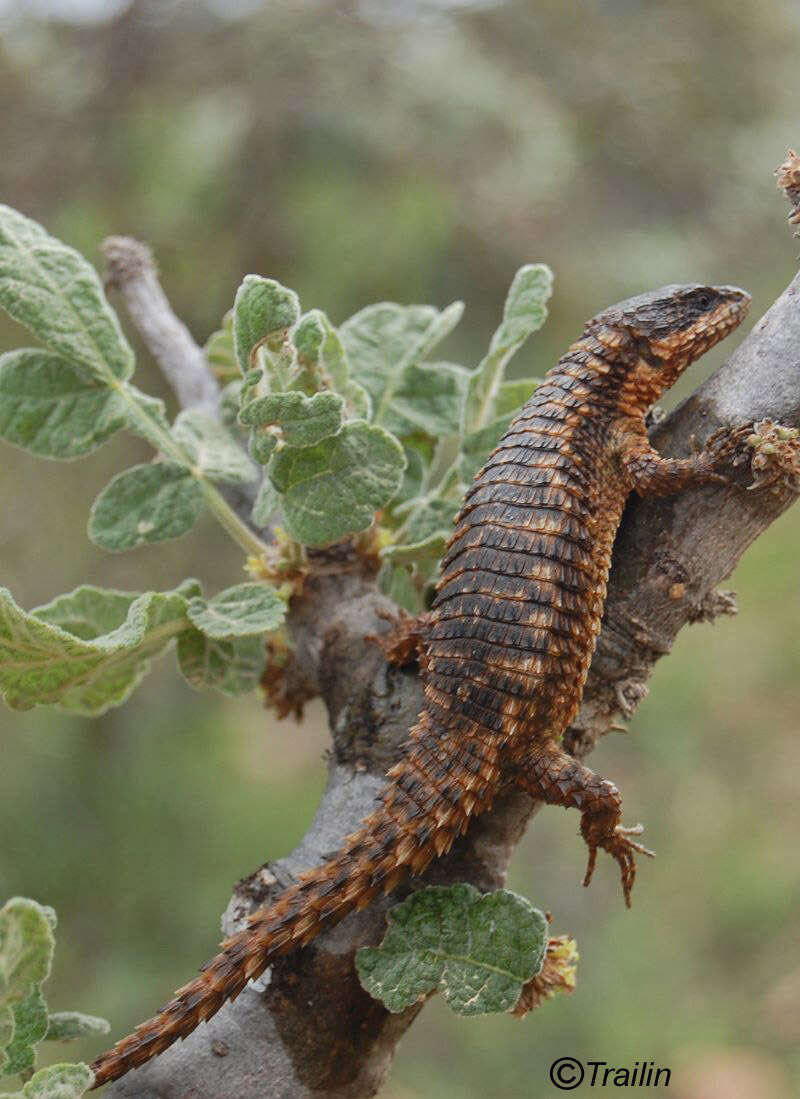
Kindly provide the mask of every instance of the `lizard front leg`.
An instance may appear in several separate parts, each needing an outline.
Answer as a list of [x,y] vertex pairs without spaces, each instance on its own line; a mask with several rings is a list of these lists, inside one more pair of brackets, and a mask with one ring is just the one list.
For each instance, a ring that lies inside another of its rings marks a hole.
[[636,873],[635,852],[652,857],[653,853],[631,838],[642,833],[642,825],[624,829],[621,824],[621,797],[615,785],[599,776],[570,756],[555,743],[536,748],[525,764],[519,783],[529,794],[550,804],[578,808],[581,812],[581,833],[589,849],[589,858],[583,885],[588,887],[595,867],[597,850],[601,848],[608,852],[619,864],[626,905],[630,908],[632,890]]
[[717,471],[718,467],[733,457],[753,430],[752,423],[735,428],[722,428],[711,436],[699,452],[686,459],[665,458],[651,447],[642,421],[624,430],[620,442],[620,455],[622,463],[630,479],[632,489],[642,497],[669,495],[690,487],[716,481],[725,482],[726,478]]

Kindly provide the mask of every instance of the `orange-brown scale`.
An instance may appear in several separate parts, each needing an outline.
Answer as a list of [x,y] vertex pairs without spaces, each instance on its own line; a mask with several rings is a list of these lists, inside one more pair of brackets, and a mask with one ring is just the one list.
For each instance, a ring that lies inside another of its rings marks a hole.
[[96,1087],[157,1055],[234,997],[276,957],[299,948],[325,929],[445,853],[475,815],[489,809],[498,791],[517,784],[547,802],[580,809],[581,831],[589,848],[588,883],[599,847],[617,860],[627,901],[635,875],[634,852],[645,851],[620,824],[621,798],[615,787],[563,753],[559,740],[578,709],[602,614],[613,540],[628,492],[672,491],[707,479],[733,446],[726,437],[692,460],[664,460],[649,449],[644,418],[648,407],[688,364],[740,322],[750,299],[735,287],[667,287],[611,308],[595,318],[526,404],[467,493],[448,548],[430,615],[414,629],[404,621],[391,652],[405,661],[417,648],[425,705],[390,772],[381,804],[331,858],[307,873],[271,906],[252,915],[244,929],[224,942],[220,953],[154,1017],[93,1063]]

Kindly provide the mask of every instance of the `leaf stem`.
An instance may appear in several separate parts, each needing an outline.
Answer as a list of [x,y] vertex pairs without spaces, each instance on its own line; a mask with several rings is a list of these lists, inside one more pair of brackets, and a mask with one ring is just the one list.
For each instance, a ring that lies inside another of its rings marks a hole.
[[201,486],[209,508],[220,524],[246,553],[261,558],[267,553],[268,547],[239,517],[220,493],[208,479],[202,476],[197,476],[198,481]]
[[[441,476],[435,485],[420,493],[416,500],[416,505],[407,512],[402,523],[392,534],[391,545],[401,545],[405,540],[411,523],[425,505],[440,497],[444,498],[451,489],[459,483],[459,459],[458,457],[449,465],[444,467]],[[423,488],[428,484],[428,478],[433,468],[431,465]],[[463,492],[462,486],[459,485],[459,497]]]

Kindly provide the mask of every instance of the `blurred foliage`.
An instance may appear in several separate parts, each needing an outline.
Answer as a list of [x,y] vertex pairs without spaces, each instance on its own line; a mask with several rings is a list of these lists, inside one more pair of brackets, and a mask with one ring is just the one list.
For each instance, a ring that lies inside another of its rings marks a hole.
[[[23,1085],[22,1090],[12,1093],[27,1099],[79,1099],[91,1085],[94,1077],[86,1064],[61,1063],[33,1072],[37,1056],[36,1046],[44,1040],[70,1041],[78,1037],[108,1033],[109,1025],[105,1020],[76,1012],[50,1013],[42,988],[49,976],[53,960],[56,917],[54,910],[31,900],[17,897],[10,900],[0,909],[0,1077],[16,1077]],[[1,1099],[11,1099],[11,1094],[4,1092]]]
[[[754,292],[754,320],[795,272],[795,253],[769,173],[798,138],[796,61],[800,32],[795,0],[679,0],[659,6],[626,0],[588,0],[578,6],[547,0],[451,5],[393,0],[271,0],[228,19],[224,4],[157,0],[127,6],[103,23],[67,24],[8,11],[0,45],[0,195],[90,257],[107,233],[133,233],[152,244],[171,300],[200,341],[216,329],[246,271],[276,276],[339,323],[370,301],[467,301],[465,319],[442,348],[445,359],[474,363],[495,326],[513,271],[530,258],[550,262],[558,277],[550,322],[513,368],[519,377],[541,375],[592,313],[615,299],[671,280],[738,282]],[[455,1019],[434,1001],[403,1043],[386,1097],[548,1096],[547,1067],[557,1052],[627,1064],[646,1057],[675,1068],[671,1090],[683,1098],[786,1099],[800,1087],[800,980],[797,715],[800,514],[795,509],[750,550],[735,577],[740,617],[691,629],[659,667],[630,738],[608,738],[593,765],[620,784],[631,823],[641,817],[660,860],[642,868],[633,913],[623,911],[613,867],[601,867],[589,897],[579,889],[584,853],[573,814],[542,813],[516,857],[509,885],[549,906],[582,947],[578,990],[527,1021]],[[53,1001],[91,1005],[120,1033],[146,1015],[211,952],[232,879],[290,847],[307,827],[322,784],[325,739],[318,711],[300,727],[271,725],[253,699],[219,703],[194,694],[162,663],[131,705],[91,723],[53,713],[0,714],[0,895],[31,895],[59,909],[63,964],[51,982]],[[112,558],[87,543],[84,521],[90,502],[116,470],[150,457],[144,443],[116,437],[77,471],[5,449],[0,484],[0,578],[29,607],[85,580],[112,587],[167,589],[195,574],[213,590],[235,580],[240,556],[209,523],[183,541]],[[142,355],[141,387],[171,399],[157,373]],[[728,352],[725,345],[684,379],[684,392]],[[78,1042],[59,1056],[90,1059],[98,1040]],[[19,346],[19,333],[3,321],[0,347]]]

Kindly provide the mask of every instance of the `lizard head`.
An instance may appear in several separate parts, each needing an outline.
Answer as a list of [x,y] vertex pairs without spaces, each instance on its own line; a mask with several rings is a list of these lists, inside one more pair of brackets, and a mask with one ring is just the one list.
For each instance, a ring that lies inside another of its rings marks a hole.
[[592,330],[598,322],[601,329],[619,333],[638,350],[638,360],[626,386],[636,403],[649,405],[674,383],[685,368],[735,329],[747,314],[751,299],[747,292],[736,287],[689,284],[669,286],[631,298],[607,309],[592,322]]

